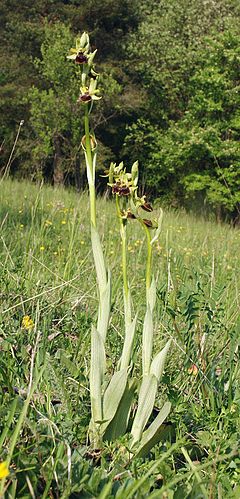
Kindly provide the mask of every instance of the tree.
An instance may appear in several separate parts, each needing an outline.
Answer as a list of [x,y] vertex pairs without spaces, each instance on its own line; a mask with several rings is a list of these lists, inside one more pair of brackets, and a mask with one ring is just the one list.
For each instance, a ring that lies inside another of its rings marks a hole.
[[[239,6],[234,2],[224,0],[217,4],[213,1],[206,2],[182,0],[178,3],[172,0],[166,6],[161,2],[148,12],[140,28],[140,37],[133,36],[135,43],[129,46],[136,59],[137,72],[141,76],[148,95],[144,114],[129,130],[126,139],[126,154],[138,151],[149,189],[156,195],[175,200],[180,204],[191,205],[200,196],[202,201],[211,206],[222,216],[229,214],[235,216],[239,200],[238,190],[239,184],[239,149],[237,141],[239,130],[239,114],[237,110],[239,106],[238,76],[239,68]],[[145,138],[142,143],[138,140],[141,135]],[[200,14],[196,18],[197,7]]]

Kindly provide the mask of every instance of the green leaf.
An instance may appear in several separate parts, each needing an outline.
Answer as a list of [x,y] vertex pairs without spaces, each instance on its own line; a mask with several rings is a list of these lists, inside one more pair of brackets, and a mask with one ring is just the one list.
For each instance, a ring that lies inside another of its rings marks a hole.
[[111,304],[111,275],[109,270],[108,273],[108,279],[107,284],[104,290],[99,298],[99,302],[98,319],[97,328],[102,338],[104,343],[105,343],[110,314]]
[[95,265],[100,293],[100,294],[104,293],[105,290],[107,286],[107,280],[106,271],[103,253],[99,235],[97,230],[92,224],[91,229],[91,234],[92,244],[93,254]]
[[150,287],[147,291],[147,300],[150,307],[152,314],[155,306],[156,300],[156,282],[154,276],[153,276]]
[[104,394],[103,401],[103,418],[106,423],[103,424],[101,428],[101,432],[105,431],[106,428],[114,417],[117,411],[124,392],[126,387],[128,375],[127,369],[122,369],[116,372],[113,376]]
[[92,326],[91,337],[91,355],[90,378],[90,390],[91,404],[92,416],[93,422],[102,421],[102,396],[101,391],[103,379],[106,367],[106,361],[104,344],[101,336],[97,330],[94,326]]
[[165,431],[165,427],[162,427],[162,424],[165,420],[169,414],[171,409],[171,402],[166,402],[162,408],[157,416],[149,427],[143,434],[141,439],[140,444],[135,453],[133,457],[144,457],[148,454],[152,447],[158,443],[164,435]]
[[130,414],[131,410],[131,406],[134,398],[137,385],[137,380],[132,379],[128,380],[122,397],[116,413],[109,425],[108,425],[104,434],[104,440],[112,441],[118,438],[126,433]]
[[134,419],[132,428],[131,433],[133,438],[131,446],[140,441],[145,426],[152,412],[155,400],[157,389],[158,382],[156,376],[152,374],[143,377],[140,389],[138,403],[138,408]]
[[133,342],[136,328],[137,315],[136,315],[132,322],[128,325],[126,325],[125,337],[124,342],[121,359],[121,363],[120,365],[121,369],[126,368],[128,368],[131,360]]
[[147,376],[149,374],[150,370],[151,358],[152,354],[153,338],[153,326],[152,313],[150,307],[150,305],[148,305],[144,320],[143,328],[142,349],[142,363],[143,375]]
[[168,352],[171,344],[171,340],[169,340],[165,346],[154,358],[151,364],[150,371],[150,373],[155,375],[159,383],[163,372],[166,359],[167,355]]

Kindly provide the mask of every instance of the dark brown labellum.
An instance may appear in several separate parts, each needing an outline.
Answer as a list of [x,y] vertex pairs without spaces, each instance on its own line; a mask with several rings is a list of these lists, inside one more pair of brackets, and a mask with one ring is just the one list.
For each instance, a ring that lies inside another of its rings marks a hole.
[[90,97],[89,93],[86,93],[84,94],[79,97],[79,101],[84,102],[88,102],[92,100],[91,95]]
[[115,183],[112,187],[112,193],[119,193],[120,187],[116,184]]
[[152,212],[153,210],[152,205],[151,207],[150,203],[147,202],[142,205],[141,206],[142,209],[148,212]]
[[77,64],[82,64],[87,63],[87,57],[81,52],[79,52],[76,57],[75,62]]
[[127,218],[134,219],[136,219],[136,217],[131,211],[127,211]]
[[147,219],[142,219],[143,222],[147,227],[152,228],[153,226],[152,221]]
[[120,188],[119,193],[120,195],[125,196],[129,195],[130,194],[130,190],[129,187],[125,186],[124,186]]

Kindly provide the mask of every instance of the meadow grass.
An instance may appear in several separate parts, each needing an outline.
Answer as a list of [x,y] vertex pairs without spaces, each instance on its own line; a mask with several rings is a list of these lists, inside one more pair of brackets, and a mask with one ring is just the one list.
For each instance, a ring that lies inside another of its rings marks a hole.
[[[6,460],[12,447],[11,473],[6,482],[6,497],[164,497],[231,497],[240,497],[240,483],[238,446],[239,440],[239,323],[239,231],[226,225],[200,219],[181,211],[164,210],[162,230],[154,251],[154,271],[157,278],[157,304],[155,316],[155,351],[171,337],[173,342],[159,393],[157,409],[166,395],[171,400],[173,408],[161,444],[157,445],[145,461],[129,462],[124,442],[109,444],[93,455],[88,446],[87,430],[90,412],[88,377],[90,350],[90,327],[96,317],[97,305],[96,279],[92,260],[88,219],[89,205],[87,194],[6,179],[1,185],[0,221],[1,225],[0,267],[1,283],[0,355],[1,402],[0,417],[0,461]],[[113,202],[105,196],[97,198],[98,223],[107,261],[112,270],[114,295],[107,347],[109,373],[113,372],[118,362],[123,336],[123,313],[121,271],[121,250],[118,223]],[[137,357],[145,304],[144,266],[146,247],[142,230],[133,220],[128,227],[128,254],[134,311],[138,311],[138,337],[134,348]],[[23,323],[27,315],[32,323]],[[19,419],[21,424],[15,433]]]

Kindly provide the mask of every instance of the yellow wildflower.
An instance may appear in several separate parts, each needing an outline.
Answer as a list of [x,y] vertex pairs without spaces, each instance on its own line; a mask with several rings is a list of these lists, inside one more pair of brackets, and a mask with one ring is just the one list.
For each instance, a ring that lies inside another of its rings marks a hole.
[[33,328],[34,327],[34,323],[30,316],[29,315],[25,315],[22,320],[22,326],[23,328],[28,330]]
[[5,478],[9,475],[9,471],[6,461],[4,461],[0,463],[0,480]]
[[44,251],[45,249],[45,247],[44,246],[40,246],[40,251]]

